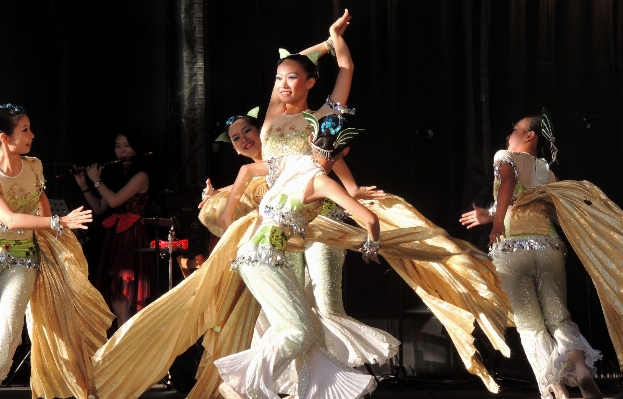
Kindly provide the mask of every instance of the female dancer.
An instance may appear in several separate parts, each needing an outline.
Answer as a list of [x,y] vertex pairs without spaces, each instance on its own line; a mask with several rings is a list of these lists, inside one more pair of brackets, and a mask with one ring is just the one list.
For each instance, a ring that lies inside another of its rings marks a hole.
[[546,160],[537,158],[540,143],[550,144],[552,151],[552,163],[555,159],[557,151],[553,144],[554,138],[548,113],[544,110],[544,116],[528,116],[518,121],[507,139],[507,150],[498,151],[494,158],[494,206],[489,210],[474,206],[474,210],[462,215],[460,222],[468,228],[487,223],[494,223],[490,235],[491,256],[513,307],[516,325],[526,354],[535,374],[543,398],[551,398],[550,389],[554,391],[556,398],[570,398],[564,384],[575,386],[579,384],[584,398],[603,398],[592,377],[595,373],[594,362],[602,356],[591,347],[571,320],[566,305],[565,248],[546,213],[540,212],[511,217],[513,205],[519,194],[528,189],[555,182],[556,178],[549,168]]
[[249,289],[260,303],[271,325],[258,347],[220,359],[215,363],[225,382],[219,392],[227,398],[253,397],[260,398],[278,397],[274,390],[275,380],[295,358],[298,381],[297,396],[302,398],[312,394],[324,398],[354,398],[369,392],[374,386],[372,378],[355,372],[330,360],[332,356],[323,355],[324,338],[315,316],[285,255],[285,248],[289,237],[294,234],[304,235],[308,225],[320,212],[324,198],[330,198],[364,220],[369,235],[362,245],[364,260],[377,260],[380,229],[377,217],[356,201],[338,184],[326,176],[335,162],[347,153],[354,129],[347,129],[342,118],[336,114],[320,119],[321,126],[335,126],[333,130],[316,127],[311,144],[314,149],[313,155],[289,156],[243,166],[233,186],[221,219],[224,228],[233,222],[233,214],[241,195],[253,176],[266,174],[273,183],[260,204],[261,221],[249,242],[240,248],[231,269],[238,271]]
[[[142,164],[137,160],[127,160],[121,163],[108,166],[103,175],[101,166],[94,164],[74,176],[87,201],[97,215],[111,208],[113,214],[102,222],[107,231],[103,244],[97,275],[97,286],[109,303],[113,312],[117,317],[117,328],[123,324],[135,313],[145,307],[153,296],[151,291],[155,285],[155,269],[152,254],[141,252],[133,252],[128,248],[149,248],[149,237],[144,225],[134,223],[139,219],[148,200],[149,178]],[[128,158],[137,154],[133,147],[137,144],[130,131],[124,131],[115,137],[115,154],[118,159]],[[87,176],[93,183],[93,188],[87,183]]]
[[0,381],[7,377],[17,345],[20,341],[26,307],[30,299],[29,329],[32,342],[32,372],[31,383],[34,397],[74,397],[85,398],[92,393],[94,384],[89,358],[105,339],[105,331],[111,320],[101,297],[87,282],[86,264],[79,245],[69,229],[86,229],[86,224],[92,220],[91,211],[84,211],[81,207],[62,217],[53,216],[44,190],[45,183],[40,159],[23,156],[30,151],[34,137],[29,118],[21,107],[10,104],[0,105]]

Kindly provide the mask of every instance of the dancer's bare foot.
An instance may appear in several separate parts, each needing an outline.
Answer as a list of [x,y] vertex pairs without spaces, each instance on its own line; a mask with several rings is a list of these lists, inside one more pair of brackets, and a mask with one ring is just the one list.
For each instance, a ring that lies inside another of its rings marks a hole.
[[568,392],[566,388],[563,384],[553,384],[552,386],[554,391],[555,399],[570,399],[569,393]]
[[603,395],[597,386],[591,374],[586,365],[584,352],[579,350],[574,350],[569,353],[569,360],[574,364],[575,372],[580,390],[584,399],[603,399]]
[[597,386],[593,378],[590,375],[588,378],[578,379],[578,384],[581,392],[584,399],[603,399],[603,395]]

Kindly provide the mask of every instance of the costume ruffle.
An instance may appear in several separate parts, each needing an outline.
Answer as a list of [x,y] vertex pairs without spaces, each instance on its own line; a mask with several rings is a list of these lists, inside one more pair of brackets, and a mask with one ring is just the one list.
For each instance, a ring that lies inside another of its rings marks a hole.
[[52,398],[62,398],[73,397],[83,399],[96,394],[91,358],[95,352],[106,340],[106,332],[114,319],[100,293],[90,284],[87,277],[88,267],[80,245],[72,232],[68,229],[57,239],[55,232],[44,230],[35,231],[40,257],[39,270],[27,315],[28,326],[31,342],[31,388],[33,397]]
[[[340,365],[338,361],[315,344],[309,351],[309,369],[307,373],[309,380],[305,382],[307,389],[304,398],[309,399],[315,398],[332,399],[359,398],[372,391],[376,386],[375,380],[372,376],[363,374],[345,365]],[[262,349],[261,343],[259,346],[227,357],[215,362],[225,382],[232,386],[235,390],[244,394],[245,371],[253,359]],[[262,397],[275,397],[269,386],[263,386]],[[295,379],[296,374],[288,376]],[[271,364],[266,364],[267,369]],[[265,374],[270,374],[268,369]],[[300,384],[300,381],[295,381]]]
[[[593,281],[601,303],[609,333],[620,364],[623,365],[623,293],[620,288],[623,284],[623,260],[620,255],[623,251],[623,211],[604,194],[598,187],[587,181],[562,181],[539,186],[523,192],[514,204],[511,219],[521,218],[524,213],[540,212],[557,221],[562,228],[569,242]],[[590,350],[587,354],[587,365],[591,356]]]

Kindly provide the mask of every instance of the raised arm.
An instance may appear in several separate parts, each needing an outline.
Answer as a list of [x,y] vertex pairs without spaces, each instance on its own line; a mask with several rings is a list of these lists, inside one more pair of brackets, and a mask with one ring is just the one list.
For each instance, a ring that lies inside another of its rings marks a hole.
[[334,47],[339,70],[335,85],[330,97],[335,102],[339,102],[342,106],[346,106],[350,91],[354,69],[354,64],[351,57],[349,49],[343,37],[343,34],[348,25],[351,18],[347,9],[344,13],[329,29],[331,39]]
[[253,177],[258,176],[264,176],[268,174],[268,163],[264,161],[262,162],[255,162],[251,164],[243,165],[240,169],[239,173],[231,189],[231,191],[219,222],[222,228],[226,230],[233,221],[233,215],[236,208],[240,201],[241,196]]

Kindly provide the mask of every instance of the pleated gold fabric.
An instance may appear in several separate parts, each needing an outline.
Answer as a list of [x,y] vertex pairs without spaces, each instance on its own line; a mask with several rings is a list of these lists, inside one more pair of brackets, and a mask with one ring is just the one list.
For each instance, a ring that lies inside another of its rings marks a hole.
[[[449,236],[443,229],[441,234],[426,240],[425,243],[455,253],[464,253],[446,259],[441,262],[422,258],[391,256],[383,255],[386,260],[403,279],[420,297],[446,328],[460,356],[469,372],[480,377],[491,392],[498,392],[499,388],[476,354],[473,335],[474,322],[477,322],[495,349],[499,350],[506,357],[510,357],[510,350],[504,340],[505,326],[512,324],[512,316],[510,304],[494,266],[490,259],[469,243]],[[421,226],[433,229],[439,229],[402,198],[388,193],[383,200],[361,200],[360,202],[379,217],[382,231],[414,226]]]
[[[197,376],[198,382],[190,397],[213,397],[220,380],[211,362],[217,358],[248,348],[258,310],[256,301],[250,298],[246,299],[246,289],[237,274],[228,269],[235,258],[238,246],[248,241],[255,228],[258,213],[254,211],[233,223],[202,267],[179,285],[140,312],[123,325],[94,356],[94,368],[99,398],[135,398],[164,376],[175,358],[193,344],[202,334],[208,333],[203,343],[206,350]],[[380,233],[383,246],[380,252],[383,256],[409,257],[434,261],[442,261],[453,256],[453,252],[418,241],[432,238],[444,230],[424,227],[413,227]],[[367,234],[365,230],[319,217],[309,226],[307,238],[328,244],[351,248],[361,242]],[[292,239],[292,249],[305,250],[305,241]]]
[[[402,198],[389,194],[382,200],[361,200],[362,204],[378,215],[383,233],[381,252],[386,260],[420,297],[445,326],[469,372],[479,376],[490,391],[497,392],[499,388],[476,354],[473,335],[474,322],[478,322],[494,348],[501,351],[504,356],[510,356],[510,351],[504,340],[505,327],[512,324],[512,315],[510,305],[494,266],[488,257],[467,242],[452,238],[422,215]],[[366,232],[320,216],[308,227],[307,241],[315,241],[351,249],[362,241]],[[212,198],[208,209],[202,210],[201,221],[208,226],[214,226],[217,222],[229,193],[221,193],[219,198]],[[288,243],[288,251],[303,251],[306,245],[300,237],[294,235]],[[403,243],[395,253],[390,243]],[[425,230],[405,230],[410,226],[420,226]],[[414,248],[418,252],[409,252],[409,248]],[[247,202],[245,208],[253,206]],[[424,239],[424,243],[413,242]]]
[[87,280],[88,268],[81,246],[72,232],[67,229],[61,237],[56,238],[55,232],[44,230],[35,231],[35,236],[40,252],[40,270],[38,274],[27,315],[28,328],[32,343],[31,360],[31,389],[33,398],[61,398],[74,397],[78,399],[86,399],[90,394],[97,398],[91,358],[99,347],[106,341],[106,332],[114,318],[101,295]]
[[206,348],[199,372],[206,376],[196,385],[217,393],[218,383],[213,382],[219,373],[206,374],[206,369],[213,369],[212,361],[216,358],[245,349],[250,345],[255,320],[260,307],[250,294],[238,274],[228,269],[235,258],[238,244],[248,241],[255,227],[256,213],[250,213],[232,224],[202,267],[177,286],[131,318],[98,350],[93,359],[93,365],[99,398],[137,398],[156,382],[164,377],[176,357],[187,349],[205,334],[203,344]]
[[[609,333],[620,364],[623,366],[623,256],[623,211],[604,194],[598,187],[587,181],[563,181],[535,187],[522,193],[514,204],[512,217],[520,218],[523,213],[546,212],[549,216],[554,213],[567,238],[593,281],[601,303]],[[509,234],[515,234],[512,230]]]

